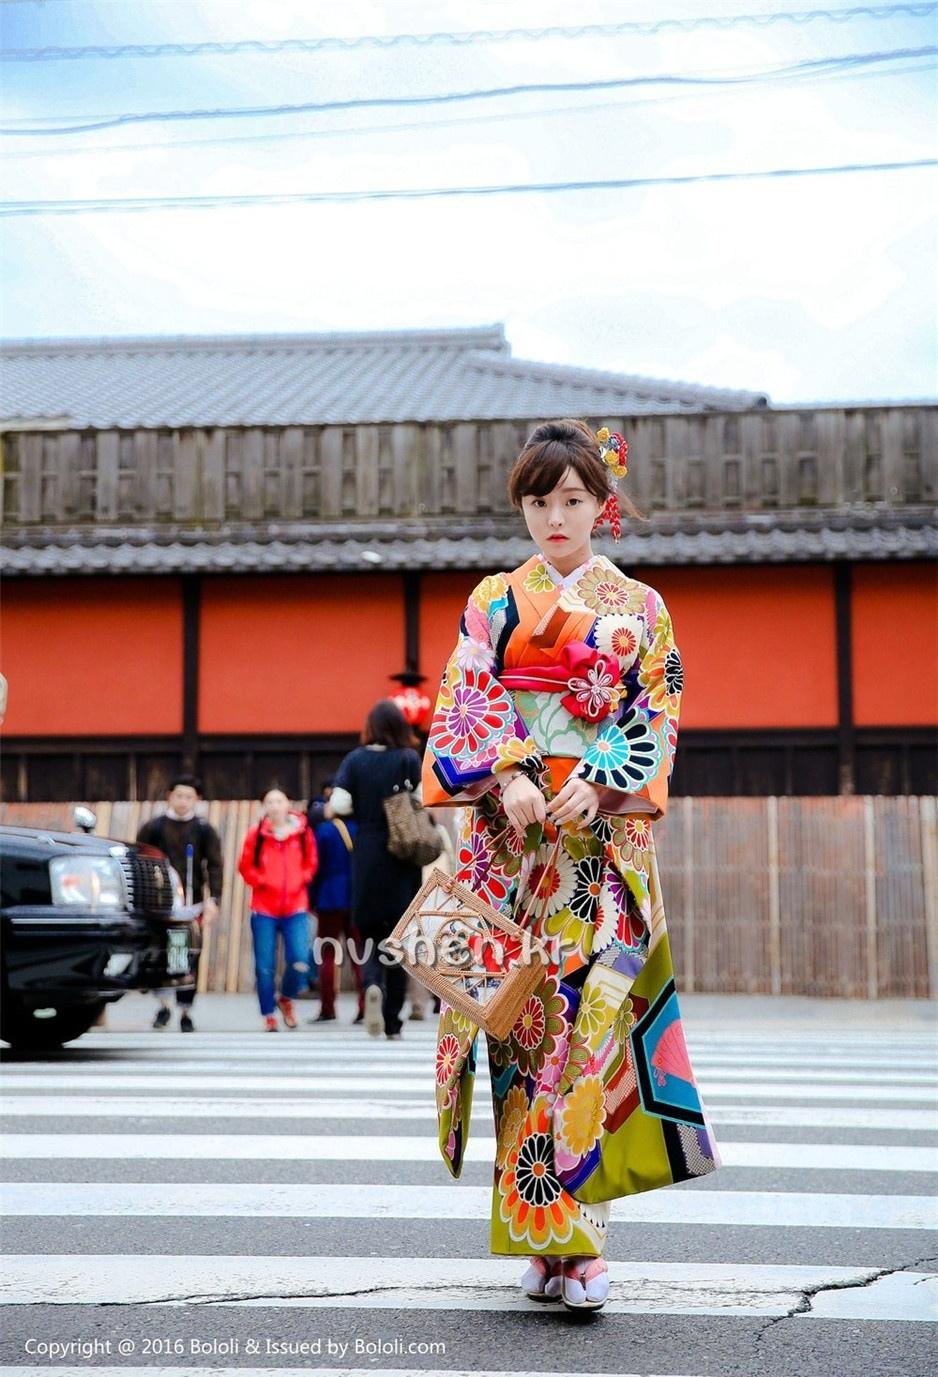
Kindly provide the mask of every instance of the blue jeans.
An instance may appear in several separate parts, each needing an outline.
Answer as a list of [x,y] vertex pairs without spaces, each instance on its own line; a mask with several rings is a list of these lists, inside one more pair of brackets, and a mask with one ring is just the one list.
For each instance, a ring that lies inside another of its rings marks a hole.
[[309,946],[308,915],[305,910],[283,917],[274,917],[257,912],[251,913],[251,927],[254,950],[257,991],[262,1016],[272,1015],[275,1010],[275,980],[278,932],[283,938],[285,963],[282,982],[282,996],[292,999],[307,987],[309,974]]

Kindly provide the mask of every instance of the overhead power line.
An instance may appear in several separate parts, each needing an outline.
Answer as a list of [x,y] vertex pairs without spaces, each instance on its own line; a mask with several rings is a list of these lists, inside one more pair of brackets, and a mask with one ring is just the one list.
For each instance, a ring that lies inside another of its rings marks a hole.
[[681,87],[713,87],[749,84],[785,77],[859,68],[902,59],[931,57],[938,53],[938,46],[929,46],[822,57],[737,75],[712,76],[690,73],[669,74],[665,73],[585,81],[518,83],[506,86],[408,96],[367,96],[335,101],[319,101],[272,105],[122,113],[90,118],[74,115],[57,117],[78,122],[68,124],[1,128],[0,134],[9,137],[51,137],[145,123],[188,122],[198,120],[268,117],[383,107],[418,107],[511,97],[528,94],[610,90],[658,85]]
[[764,180],[860,173],[904,171],[938,166],[938,158],[818,167],[782,168],[761,170],[646,177],[515,184],[280,193],[250,193],[242,195],[189,196],[4,202],[0,204],[0,217],[138,212],[166,209],[208,209],[242,207],[411,200],[537,193],[582,192],[649,187]]
[[464,46],[486,43],[603,37],[614,37],[625,34],[652,35],[670,31],[677,32],[745,26],[767,27],[784,23],[799,25],[820,21],[847,23],[858,19],[919,18],[935,13],[938,3],[901,3],[751,14],[665,18],[659,20],[514,29],[356,36],[352,37],[331,36],[270,40],[256,39],[138,44],[69,46],[0,50],[0,61],[25,62],[103,58],[221,55],[243,53],[314,52],[327,50],[385,49],[403,47]]
[[[615,102],[608,100],[470,115],[391,123],[360,124],[179,140],[156,140],[128,143],[90,144],[49,148],[4,150],[5,161],[42,159],[161,150],[169,151],[290,142],[367,135],[388,135],[414,133],[546,119],[561,116],[597,113],[608,114],[709,96],[716,93],[715,89],[703,89],[664,96],[640,97]],[[844,82],[935,71],[935,60],[908,65],[823,74],[828,81]],[[790,85],[805,78],[791,77],[777,81],[779,86]],[[736,87],[729,92],[739,93],[746,88]]]

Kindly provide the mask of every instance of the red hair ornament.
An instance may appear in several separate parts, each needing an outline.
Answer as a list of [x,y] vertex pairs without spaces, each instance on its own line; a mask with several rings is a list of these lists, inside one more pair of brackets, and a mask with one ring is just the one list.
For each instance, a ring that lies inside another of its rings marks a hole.
[[620,432],[610,432],[607,427],[602,427],[596,434],[600,455],[609,470],[610,493],[592,529],[597,530],[608,522],[613,539],[618,542],[621,535],[621,512],[616,485],[617,480],[628,473],[628,444]]

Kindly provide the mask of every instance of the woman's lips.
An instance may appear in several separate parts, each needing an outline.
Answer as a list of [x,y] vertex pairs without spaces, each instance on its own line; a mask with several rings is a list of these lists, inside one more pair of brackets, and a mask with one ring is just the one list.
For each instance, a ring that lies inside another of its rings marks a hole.
[[550,542],[562,542],[567,540],[567,537],[560,535],[553,535],[548,538]]

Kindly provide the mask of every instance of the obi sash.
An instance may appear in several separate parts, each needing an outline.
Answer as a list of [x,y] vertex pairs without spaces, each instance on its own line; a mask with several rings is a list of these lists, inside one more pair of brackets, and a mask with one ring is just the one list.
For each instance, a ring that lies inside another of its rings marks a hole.
[[500,684],[507,690],[562,693],[562,705],[573,715],[593,723],[601,721],[612,713],[620,700],[622,689],[619,664],[615,657],[604,654],[581,640],[565,644],[556,663],[503,670],[499,677]]

